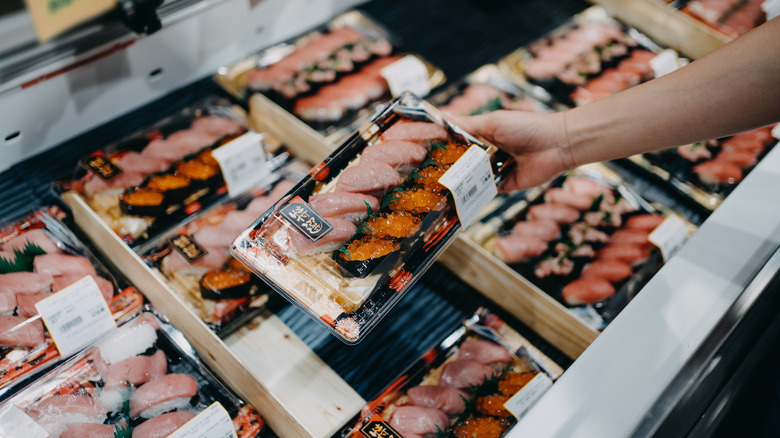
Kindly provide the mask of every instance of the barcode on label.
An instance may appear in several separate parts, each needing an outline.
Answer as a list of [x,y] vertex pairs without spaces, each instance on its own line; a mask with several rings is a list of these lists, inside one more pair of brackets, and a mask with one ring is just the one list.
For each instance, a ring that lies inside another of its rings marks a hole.
[[60,326],[60,331],[65,332],[69,331],[70,330],[74,327],[80,325],[83,321],[83,317],[79,316],[69,321]]
[[94,318],[95,317],[99,315],[106,310],[102,307],[99,307],[90,312],[90,316]]
[[466,195],[465,199],[468,200],[475,195],[478,189],[476,186],[472,186],[468,191]]

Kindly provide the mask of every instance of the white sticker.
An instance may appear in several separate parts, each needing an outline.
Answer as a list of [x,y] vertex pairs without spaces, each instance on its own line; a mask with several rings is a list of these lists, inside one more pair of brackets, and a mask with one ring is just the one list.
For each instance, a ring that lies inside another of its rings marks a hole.
[[[772,136],[776,139],[780,140],[780,123],[779,123],[775,125],[771,132]],[[777,1],[780,2],[780,0]]]
[[522,418],[525,413],[533,407],[536,403],[553,384],[552,380],[548,376],[543,373],[539,373],[517,393],[504,403],[504,408],[513,414],[518,420]]
[[651,232],[648,238],[649,241],[661,250],[662,256],[665,262],[672,257],[687,240],[689,236],[685,222],[676,216],[669,216]]
[[676,70],[682,66],[677,52],[671,49],[666,49],[652,59],[650,61],[650,65],[654,72],[656,78],[663,76]]
[[586,305],[582,306],[574,307],[568,309],[578,317],[583,320],[586,324],[596,330],[601,330],[605,328],[606,324],[601,316],[595,309],[592,305]]
[[219,164],[228,189],[228,193],[231,198],[242,194],[262,181],[269,174],[263,142],[264,135],[256,132],[248,132],[243,135],[214,150],[212,154]]
[[766,15],[766,21],[769,21],[780,15],[780,0],[767,0],[762,3],[761,7],[765,11]]
[[430,93],[428,69],[418,58],[412,55],[408,55],[403,58],[381,69],[381,74],[387,82],[393,96],[397,97],[405,91],[409,91],[420,97],[426,96]]
[[450,189],[454,198],[458,217],[462,227],[466,228],[477,218],[479,214],[497,194],[497,190],[488,155],[482,148],[473,144],[452,166],[449,170],[439,178],[439,183]]
[[33,438],[45,438],[50,437],[48,433],[43,427],[39,425],[23,411],[14,405],[9,405],[0,411],[0,437],[5,438],[14,438],[18,437]]
[[80,280],[39,302],[35,306],[53,339],[61,355],[68,356],[78,351],[112,329],[116,329],[116,324],[108,307],[94,279],[89,275]]
[[219,402],[214,402],[206,409],[190,420],[174,432],[167,438],[236,438],[237,436],[229,414]]

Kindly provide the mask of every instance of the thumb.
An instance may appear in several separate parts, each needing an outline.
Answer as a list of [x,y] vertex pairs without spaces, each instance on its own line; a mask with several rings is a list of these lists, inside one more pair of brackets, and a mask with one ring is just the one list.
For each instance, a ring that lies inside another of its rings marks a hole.
[[445,117],[448,121],[463,129],[470,134],[483,137],[492,143],[494,141],[492,132],[488,127],[488,114],[484,114],[473,116],[465,116],[457,115],[444,111]]

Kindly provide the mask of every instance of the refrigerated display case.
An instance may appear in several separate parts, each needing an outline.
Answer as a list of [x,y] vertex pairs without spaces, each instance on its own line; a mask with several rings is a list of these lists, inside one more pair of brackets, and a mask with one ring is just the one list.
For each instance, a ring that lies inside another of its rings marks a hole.
[[[780,194],[780,150],[772,150],[626,308],[568,368],[561,378],[507,436],[697,436],[710,434],[718,426],[721,412],[727,408],[778,332],[777,314],[778,260],[780,205],[774,201]],[[326,2],[268,0],[168,1],[160,11],[163,29],[149,36],[134,35],[116,23],[96,23],[46,45],[27,43],[7,47],[0,55],[0,136],[3,153],[0,163],[0,211],[14,212],[33,199],[48,199],[50,182],[68,177],[78,159],[107,143],[102,139],[135,131],[153,113],[213,87],[208,79],[217,69],[322,23],[338,13],[364,2],[349,0]],[[329,436],[341,427],[393,377],[436,342],[443,331],[435,326],[450,324],[465,312],[458,309],[488,301],[437,266],[399,305],[363,345],[348,348],[316,329],[296,310],[279,303],[223,341],[191,313],[175,311],[183,305],[174,297],[156,294],[153,278],[135,254],[90,229],[83,230],[111,262],[131,271],[127,274],[192,342],[206,363],[244,398],[255,406],[280,436]],[[466,2],[432,1],[423,12],[412,2],[372,2],[362,5],[373,17],[409,42],[410,49],[429,58],[454,80],[541,36],[589,5],[578,1],[516,3],[496,0],[479,6]],[[657,12],[646,21],[626,2],[597,2],[631,18],[630,24],[654,37],[665,25],[674,27],[680,52],[696,57],[722,43],[701,36],[687,39],[678,35],[693,35],[679,20],[665,22]],[[24,36],[23,11],[1,17],[0,35]],[[425,307],[447,305],[448,314],[427,313]],[[461,296],[444,299],[430,292],[438,288]],[[509,302],[495,302],[513,312],[524,312]],[[565,363],[555,344],[547,347]],[[377,368],[384,361],[395,368]],[[462,29],[456,37],[447,29]]]

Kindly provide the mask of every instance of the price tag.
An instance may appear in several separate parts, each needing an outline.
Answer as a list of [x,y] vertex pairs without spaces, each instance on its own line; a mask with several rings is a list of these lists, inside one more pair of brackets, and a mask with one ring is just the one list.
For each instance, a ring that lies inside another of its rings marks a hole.
[[40,41],[44,42],[72,27],[117,7],[117,0],[25,0]]
[[26,438],[45,438],[50,437],[48,433],[43,427],[39,425],[23,411],[14,405],[9,405],[0,411],[0,437],[5,438],[25,437]]
[[[780,123],[779,123],[775,125],[771,132],[772,136],[776,139],[780,140]],[[780,2],[780,0],[777,1]]]
[[439,183],[450,189],[454,198],[458,217],[463,228],[467,227],[477,218],[479,214],[497,194],[497,190],[488,155],[482,148],[473,144],[452,166],[446,173],[439,178]]
[[766,20],[769,21],[778,16],[780,16],[780,0],[765,0],[761,6],[765,12],[767,17]]
[[670,49],[666,49],[652,59],[650,61],[650,65],[654,72],[656,78],[670,73],[676,70],[682,66],[681,61],[676,51]]
[[543,373],[539,373],[517,393],[504,403],[504,408],[510,412],[519,420],[527,411],[531,409],[551,386],[553,382],[548,376]]
[[39,302],[35,306],[53,339],[61,355],[67,356],[78,351],[107,332],[116,328],[112,315],[94,279],[90,275]]
[[263,145],[263,133],[249,132],[237,138],[214,150],[212,154],[218,162],[227,185],[229,196],[235,197],[245,192],[259,183],[269,175],[265,152]]
[[408,55],[403,58],[381,69],[381,74],[387,82],[393,96],[397,97],[405,91],[409,91],[420,97],[426,96],[430,93],[428,69],[418,58],[412,55]]
[[167,438],[236,438],[237,436],[230,417],[228,413],[219,402],[214,402],[206,409],[190,420],[174,432]]
[[689,236],[685,222],[675,216],[669,216],[649,234],[648,240],[660,249],[665,262],[672,257],[687,240]]

